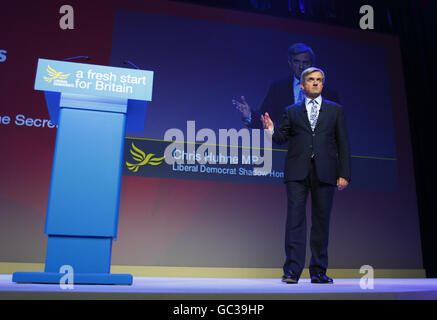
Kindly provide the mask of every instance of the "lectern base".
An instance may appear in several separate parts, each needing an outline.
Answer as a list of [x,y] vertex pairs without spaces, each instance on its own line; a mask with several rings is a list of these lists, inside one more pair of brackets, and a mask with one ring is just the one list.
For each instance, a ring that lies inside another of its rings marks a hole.
[[98,273],[74,273],[72,283],[69,283],[69,281],[65,281],[61,278],[66,276],[66,273],[38,272],[15,272],[13,274],[12,281],[18,283],[33,283],[60,284],[78,284],[101,285],[131,285],[133,281],[133,278],[131,274],[120,274]]

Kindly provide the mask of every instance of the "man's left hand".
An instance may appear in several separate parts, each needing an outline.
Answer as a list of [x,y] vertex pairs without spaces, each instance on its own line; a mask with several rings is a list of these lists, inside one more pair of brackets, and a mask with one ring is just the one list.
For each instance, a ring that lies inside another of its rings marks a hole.
[[337,184],[338,190],[342,190],[346,188],[349,182],[345,179],[341,177],[339,177],[337,181]]

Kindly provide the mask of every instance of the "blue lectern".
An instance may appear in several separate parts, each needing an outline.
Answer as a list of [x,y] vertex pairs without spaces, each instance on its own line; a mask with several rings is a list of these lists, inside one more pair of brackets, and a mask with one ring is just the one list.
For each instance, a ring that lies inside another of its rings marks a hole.
[[67,265],[73,272],[74,284],[132,284],[132,274],[110,274],[112,242],[117,236],[117,229],[123,158],[125,131],[143,131],[145,119],[147,101],[151,101],[153,78],[153,71],[138,70],[42,59],[39,59],[34,89],[44,91],[51,121],[58,126],[45,228],[48,237],[45,272],[14,272],[12,281],[22,283],[59,283],[64,275],[63,271]]

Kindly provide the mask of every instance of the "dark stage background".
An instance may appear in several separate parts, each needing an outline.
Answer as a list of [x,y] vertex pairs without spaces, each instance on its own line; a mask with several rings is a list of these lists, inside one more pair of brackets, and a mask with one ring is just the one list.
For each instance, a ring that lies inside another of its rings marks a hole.
[[[419,122],[429,118],[412,111],[419,91],[412,86],[412,77],[425,69],[414,70],[408,56],[411,51],[418,57],[418,45],[413,49],[405,44],[405,33],[355,30],[342,26],[315,23],[316,17],[303,21],[304,16],[285,17],[268,10],[247,12],[229,2],[222,4],[224,8],[201,6],[180,1],[118,1],[70,2],[75,11],[75,30],[59,29],[59,9],[64,3],[57,1],[4,5],[1,11],[0,50],[7,50],[7,60],[0,64],[0,117],[11,117],[11,124],[0,124],[0,262],[44,262],[46,238],[43,234],[56,129],[14,124],[17,114],[34,119],[48,119],[43,93],[32,90],[37,58],[61,59],[77,55],[89,55],[93,64],[121,66],[123,58],[132,60],[142,68],[155,71],[153,101],[149,104],[145,133],[130,134],[125,146],[136,140],[140,144],[149,139],[161,139],[167,128],[183,128],[186,120],[197,120],[200,128],[241,128],[242,124],[230,101],[237,94],[251,95],[253,108],[259,106],[271,81],[287,76],[286,49],[293,42],[305,42],[315,50],[320,66],[326,69],[330,86],[338,90],[347,114],[355,165],[350,189],[336,193],[331,224],[330,268],[357,268],[368,263],[375,268],[427,269],[428,275],[433,275],[433,256],[429,253],[429,231],[435,221],[429,213],[427,205],[430,194],[426,172],[427,164],[421,165],[426,132]],[[122,183],[118,239],[114,244],[112,264],[124,265],[215,267],[281,267],[283,259],[283,238],[286,204],[285,191],[280,182],[272,184],[264,181],[219,181],[215,178],[201,179],[175,175],[131,174],[125,170]],[[392,28],[406,12],[399,5],[392,13]],[[408,101],[405,95],[404,73],[408,90]],[[276,151],[275,157],[283,157],[283,151]],[[417,179],[417,199],[414,171]]]

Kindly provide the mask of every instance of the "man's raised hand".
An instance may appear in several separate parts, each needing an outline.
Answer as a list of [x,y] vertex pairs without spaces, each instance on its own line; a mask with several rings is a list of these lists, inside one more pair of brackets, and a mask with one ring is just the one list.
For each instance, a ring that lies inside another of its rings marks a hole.
[[261,121],[263,125],[263,128],[268,130],[272,131],[274,130],[274,126],[273,122],[270,117],[268,113],[267,112],[263,115],[261,115]]
[[244,96],[241,96],[241,101],[234,99],[232,101],[233,105],[235,106],[237,110],[241,112],[242,116],[246,119],[249,118],[251,111],[250,107],[246,101]]

